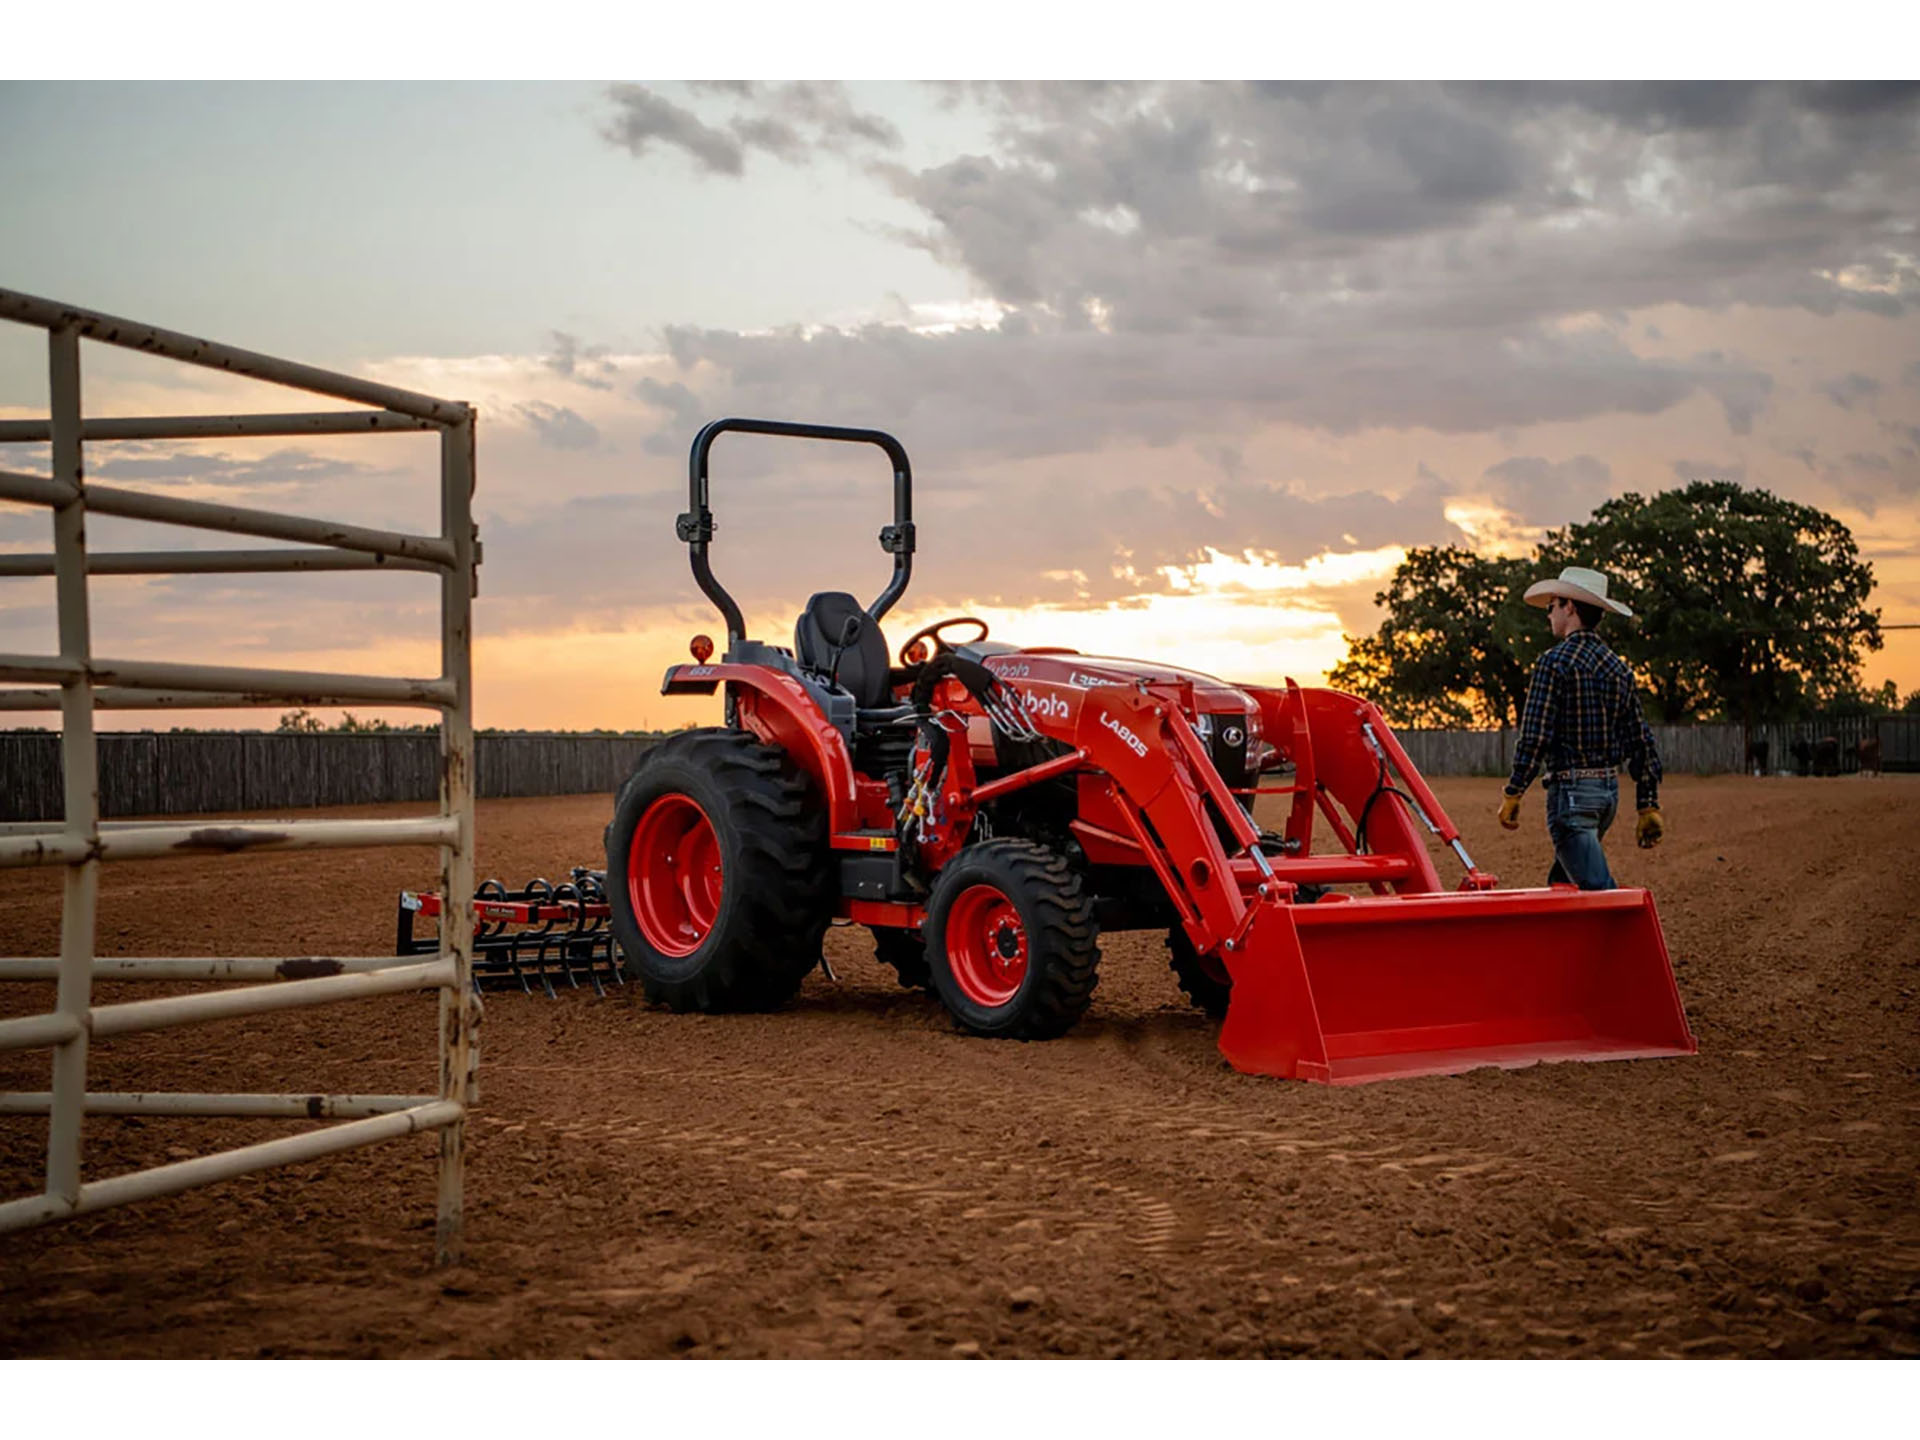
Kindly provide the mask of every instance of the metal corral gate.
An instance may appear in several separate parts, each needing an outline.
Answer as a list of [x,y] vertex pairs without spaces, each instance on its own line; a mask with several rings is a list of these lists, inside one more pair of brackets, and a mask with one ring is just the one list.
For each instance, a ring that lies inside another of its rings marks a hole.
[[[476,1095],[478,1003],[471,984],[471,919],[466,907],[453,907],[442,921],[440,953],[431,962],[396,964],[392,956],[311,961],[290,968],[315,977],[97,1007],[90,996],[95,978],[278,980],[286,962],[274,959],[94,959],[100,862],[246,850],[439,844],[442,894],[473,893],[474,781],[470,670],[471,614],[477,547],[470,511],[474,477],[474,414],[469,407],[1,289],[0,317],[48,331],[51,414],[47,420],[0,421],[0,440],[51,442],[51,475],[0,472],[0,498],[53,509],[53,554],[0,557],[0,574],[56,577],[59,655],[0,654],[0,680],[59,689],[0,688],[0,711],[61,710],[65,824],[10,825],[0,836],[0,866],[66,866],[59,959],[0,962],[0,977],[58,980],[54,1012],[0,1021],[0,1049],[54,1048],[50,1092],[0,1095],[0,1113],[50,1115],[45,1193],[0,1204],[0,1233],[428,1130],[439,1131],[437,1261],[457,1259],[462,1231],[464,1119]],[[440,808],[437,817],[224,824],[100,823],[95,708],[262,707],[289,703],[423,706],[441,712]],[[441,675],[414,679],[99,658],[91,653],[88,576],[375,569],[411,569],[441,576]],[[89,1039],[427,988],[440,991],[438,1095],[90,1093],[86,1084]],[[438,432],[441,440],[441,534],[420,536],[84,483],[83,442],[395,432]],[[79,341],[84,338],[379,408],[330,413],[83,419]],[[329,1117],[348,1122],[139,1172],[82,1183],[82,1119],[84,1114]],[[84,524],[89,512],[295,542],[296,549],[87,553]]]

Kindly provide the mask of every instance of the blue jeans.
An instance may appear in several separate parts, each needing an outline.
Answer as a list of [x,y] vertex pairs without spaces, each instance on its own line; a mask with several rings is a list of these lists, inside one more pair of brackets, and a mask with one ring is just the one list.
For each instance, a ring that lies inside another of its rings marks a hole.
[[1565,780],[1547,785],[1547,825],[1556,858],[1548,877],[1548,884],[1576,883],[1583,890],[1609,890],[1616,888],[1600,843],[1614,820],[1619,800],[1616,778]]

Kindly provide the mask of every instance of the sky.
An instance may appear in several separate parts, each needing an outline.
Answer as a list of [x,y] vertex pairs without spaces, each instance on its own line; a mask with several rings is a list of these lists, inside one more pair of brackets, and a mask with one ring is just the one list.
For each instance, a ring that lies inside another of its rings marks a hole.
[[[1875,571],[1884,622],[1920,622],[1920,88],[1898,83],[1471,82],[69,82],[0,80],[0,285],[475,404],[479,411],[476,723],[507,728],[649,728],[709,717],[656,691],[693,632],[725,633],[674,538],[692,435],[707,419],[740,414],[888,429],[913,456],[920,546],[912,589],[885,626],[893,642],[942,615],[979,614],[1005,639],[1164,659],[1252,682],[1315,681],[1381,618],[1371,601],[1408,546],[1449,543],[1514,552],[1612,496],[1724,476],[1829,510],[1848,523]],[[437,670],[437,584],[424,575],[96,579],[91,602],[97,655],[410,674]],[[844,589],[870,600],[887,581],[888,470],[877,451],[730,435],[713,451],[714,563],[758,638],[784,643],[809,593]],[[438,513],[430,438],[89,445],[91,479],[369,524],[432,530]],[[289,393],[90,344],[82,348],[89,414],[208,413],[307,406]],[[0,324],[0,418],[46,413],[44,333]],[[0,581],[0,652],[55,649],[51,581]],[[99,549],[252,543],[95,517],[88,538]],[[1920,688],[1920,631],[1891,632],[1864,678]],[[47,550],[46,512],[0,504],[0,551]],[[0,445],[0,468],[40,468],[46,447]],[[115,714],[104,725],[196,723],[191,717]]]

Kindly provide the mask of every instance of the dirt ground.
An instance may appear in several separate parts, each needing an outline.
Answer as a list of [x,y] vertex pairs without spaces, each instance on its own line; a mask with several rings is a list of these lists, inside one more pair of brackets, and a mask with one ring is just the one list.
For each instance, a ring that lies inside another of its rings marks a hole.
[[[1621,883],[1653,886],[1701,1055],[1691,1059],[1546,1066],[1337,1089],[1237,1075],[1218,1056],[1211,1025],[1178,994],[1157,935],[1110,935],[1093,1010],[1068,1038],[1038,1045],[961,1037],[931,999],[897,987],[860,928],[832,932],[836,984],[817,972],[785,1013],[743,1017],[673,1016],[625,993],[487,997],[481,1107],[470,1127],[466,1262],[432,1270],[433,1141],[398,1142],[0,1239],[0,1354],[11,1356],[1875,1356],[1920,1354],[1920,1104],[1919,777],[1675,780],[1667,787],[1668,844],[1648,855],[1617,834],[1609,850]],[[101,903],[101,954],[378,954],[391,937],[395,891],[432,884],[433,853],[408,849],[108,866]],[[430,1091],[433,1087],[433,999],[421,996],[129,1037],[94,1046],[93,1088]],[[609,801],[596,797],[482,802],[480,871],[514,883],[594,858]],[[295,1122],[89,1118],[86,1173],[95,1178],[300,1128]],[[1547,860],[1538,794],[1512,837],[1492,822],[1497,781],[1438,782],[1478,861],[1514,884],[1537,883]],[[14,870],[0,884],[0,953],[51,954],[58,948],[59,876]],[[0,1200],[41,1185],[45,1120],[0,1117]],[[46,1087],[45,1051],[0,1056],[0,1090]],[[0,985],[0,1014],[48,1009],[51,985]],[[103,1002],[174,988],[109,985]]]

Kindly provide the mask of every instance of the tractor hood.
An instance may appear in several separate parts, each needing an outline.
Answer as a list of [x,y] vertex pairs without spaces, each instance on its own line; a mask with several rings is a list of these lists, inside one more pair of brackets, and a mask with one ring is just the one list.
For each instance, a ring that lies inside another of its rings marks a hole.
[[1017,684],[1038,684],[1084,690],[1110,685],[1129,686],[1142,681],[1152,685],[1185,686],[1193,689],[1195,710],[1212,713],[1258,711],[1255,702],[1246,692],[1209,674],[1158,662],[1083,654],[1075,650],[1052,647],[1021,648],[992,641],[962,647],[962,653],[981,662],[1005,680]]

